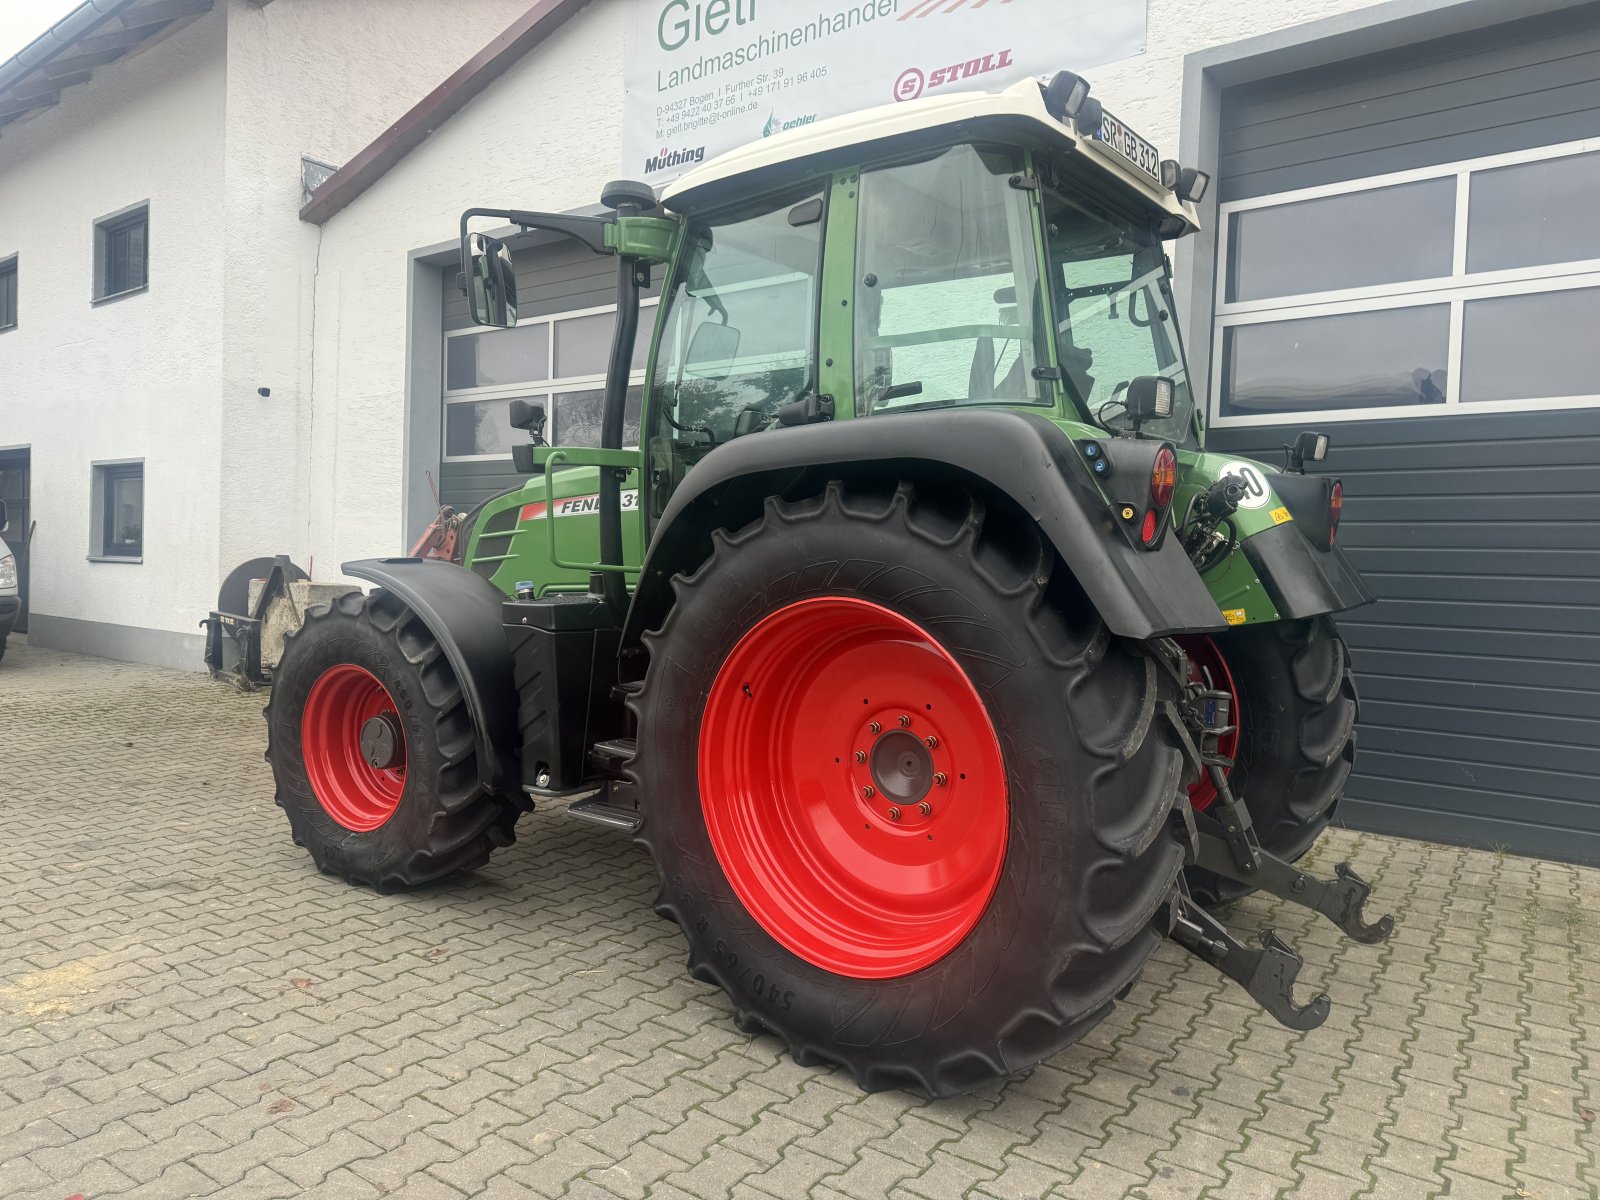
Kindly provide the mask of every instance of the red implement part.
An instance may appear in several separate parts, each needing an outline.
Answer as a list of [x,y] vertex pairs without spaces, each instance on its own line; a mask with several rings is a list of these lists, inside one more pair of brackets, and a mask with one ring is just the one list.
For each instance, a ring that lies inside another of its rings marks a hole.
[[358,665],[346,663],[329,668],[312,684],[305,703],[301,724],[302,754],[309,783],[320,805],[337,824],[356,832],[374,831],[388,821],[398,806],[405,787],[406,751],[403,727],[390,694],[374,675]]
[[706,704],[698,751],[702,811],[718,861],[744,905],[771,936],[804,961],[854,979],[903,976],[936,962],[965,939],[989,903],[1005,859],[1009,818],[1007,778],[998,739],[977,691],[955,659],[916,623],[876,603],[849,597],[822,597],[795,602],[764,617],[742,637],[720,669]]
[[459,518],[450,510],[441,510],[441,515],[426,529],[410,552],[410,557],[442,560],[453,562],[457,561]]
[[[1240,729],[1242,720],[1240,695],[1226,661],[1213,639],[1207,636],[1177,638],[1190,661],[1190,681],[1203,683],[1209,688],[1226,692],[1231,698],[1231,732],[1218,739],[1218,751],[1236,761],[1241,745]],[[1217,798],[1217,790],[1207,773],[1189,786],[1189,798],[1195,811],[1206,811]],[[1231,773],[1231,768],[1224,768],[1225,777]]]

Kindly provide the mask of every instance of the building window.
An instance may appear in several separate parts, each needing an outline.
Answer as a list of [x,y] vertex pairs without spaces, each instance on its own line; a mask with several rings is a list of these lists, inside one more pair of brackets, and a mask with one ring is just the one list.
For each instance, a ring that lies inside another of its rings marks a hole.
[[1600,382],[1585,355],[1594,321],[1600,314],[1600,224],[1591,219],[1592,197],[1600,191],[1600,154],[1591,143],[1568,143],[1222,204],[1219,213],[1219,261],[1212,386],[1213,420],[1220,425],[1265,425],[1305,419],[1328,420],[1600,406]]
[[[528,318],[509,330],[472,328],[445,334],[443,453],[444,461],[510,460],[512,447],[526,440],[528,434],[509,425],[507,408],[514,398],[544,404],[548,420],[544,436],[552,444],[598,447],[606,370],[615,324],[614,305]],[[642,300],[627,403],[624,445],[638,445],[645,364],[658,301]]]
[[101,561],[136,561],[143,558],[143,462],[118,462],[94,465],[93,492],[94,527],[91,544],[91,559]]
[[17,306],[18,290],[18,258],[14,255],[8,259],[0,260],[0,332],[15,328],[18,322]]
[[95,227],[96,250],[95,301],[106,300],[144,290],[148,280],[148,205],[141,205],[135,208],[100,220]]

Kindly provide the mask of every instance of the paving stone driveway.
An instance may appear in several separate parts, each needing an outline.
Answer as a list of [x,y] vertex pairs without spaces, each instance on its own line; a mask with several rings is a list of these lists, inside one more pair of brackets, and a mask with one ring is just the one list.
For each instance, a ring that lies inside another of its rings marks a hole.
[[1005,1088],[951,1101],[858,1092],[840,1075],[796,1066],[769,1039],[738,1034],[720,994],[686,978],[679,935],[649,912],[654,876],[641,850],[552,810],[523,820],[520,840],[477,877],[415,895],[381,896],[317,875],[272,804],[258,696],[244,696],[204,678],[14,646],[0,670],[0,1198],[372,1196],[793,1197],[1296,1197],[1592,1198],[1600,1193],[1595,1110],[1600,1110],[1600,871],[1338,832],[1319,849],[1322,867],[1349,855],[1402,922],[1395,940],[1376,951],[1344,942],[1324,922],[1253,899],[1235,909],[1235,928],[1275,924],[1308,954],[1307,980],[1332,992],[1335,1015],[1309,1036],[1281,1030],[1217,975],[1165,946],[1125,1004],[1084,1042]]

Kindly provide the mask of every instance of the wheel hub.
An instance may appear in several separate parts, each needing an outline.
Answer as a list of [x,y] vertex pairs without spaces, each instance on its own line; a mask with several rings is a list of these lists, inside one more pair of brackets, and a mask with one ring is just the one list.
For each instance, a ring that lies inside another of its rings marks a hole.
[[369,718],[362,727],[360,738],[361,755],[368,765],[376,770],[392,769],[403,761],[404,751],[404,742],[397,715],[386,711]]
[[933,785],[933,768],[931,756],[920,739],[904,730],[894,730],[878,737],[869,755],[870,772],[877,789],[885,798],[900,803],[913,803],[921,800]]
[[936,794],[947,787],[955,754],[936,732],[931,720],[914,721],[906,711],[893,709],[877,713],[859,728],[851,744],[851,785],[862,801],[863,816],[878,823],[879,831],[890,835],[894,830],[921,829],[949,811],[948,796]]

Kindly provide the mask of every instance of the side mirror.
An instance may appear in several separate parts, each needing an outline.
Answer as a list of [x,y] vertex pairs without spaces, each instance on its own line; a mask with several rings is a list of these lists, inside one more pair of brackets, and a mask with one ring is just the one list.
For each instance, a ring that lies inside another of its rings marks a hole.
[[688,372],[702,378],[717,380],[726,378],[730,373],[741,339],[740,330],[729,325],[706,322],[697,327],[686,352],[685,367]]
[[9,522],[5,500],[0,500],[0,535],[8,530]]
[[1176,388],[1174,380],[1168,377],[1156,376],[1139,376],[1128,383],[1124,399],[1127,416],[1136,431],[1144,421],[1164,419],[1172,415],[1174,405]]
[[466,246],[466,268],[464,284],[472,317],[476,324],[508,328],[517,324],[517,289],[514,265],[509,249],[503,241],[481,234],[468,234]]

